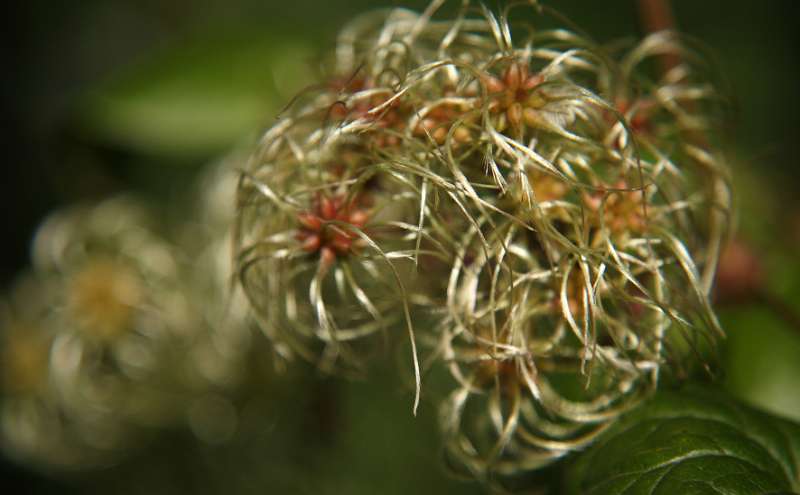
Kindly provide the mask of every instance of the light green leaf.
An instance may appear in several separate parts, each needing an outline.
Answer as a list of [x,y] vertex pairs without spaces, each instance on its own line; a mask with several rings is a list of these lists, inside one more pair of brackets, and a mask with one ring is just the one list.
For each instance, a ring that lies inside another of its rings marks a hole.
[[800,426],[752,409],[715,390],[696,387],[691,387],[677,392],[661,392],[651,400],[622,418],[567,471],[568,493],[591,495],[742,495],[785,494],[797,489],[800,478]]
[[[266,32],[207,33],[183,44],[153,55],[140,63],[131,66],[106,84],[88,93],[81,117],[82,127],[90,138],[141,153],[175,157],[200,157],[223,151],[245,137],[270,125],[280,110],[297,89],[306,85],[303,75],[308,72],[310,48],[305,44],[284,36],[272,35]],[[293,88],[289,94],[282,94],[286,88]]]

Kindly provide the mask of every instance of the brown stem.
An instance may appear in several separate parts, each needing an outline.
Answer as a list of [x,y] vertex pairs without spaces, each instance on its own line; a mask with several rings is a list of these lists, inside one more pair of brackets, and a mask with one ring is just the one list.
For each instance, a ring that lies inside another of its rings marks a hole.
[[675,30],[675,20],[670,5],[669,0],[638,0],[640,19],[645,32],[649,33],[666,30]]
[[[648,34],[666,30],[671,31],[676,30],[676,24],[669,0],[638,0],[638,7],[640,20],[643,30]],[[668,53],[660,56],[660,61],[662,73],[666,73],[680,63],[680,59],[677,53]]]

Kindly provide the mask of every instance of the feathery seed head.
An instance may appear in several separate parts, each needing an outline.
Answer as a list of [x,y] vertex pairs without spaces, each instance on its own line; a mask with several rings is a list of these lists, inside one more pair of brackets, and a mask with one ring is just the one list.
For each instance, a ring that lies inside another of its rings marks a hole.
[[[524,22],[511,22],[511,7],[498,17],[484,8],[478,15],[468,1],[453,19],[437,18],[438,0],[421,15],[401,8],[369,14],[352,22],[340,33],[331,64],[334,75],[316,91],[303,93],[264,136],[241,179],[238,195],[238,275],[267,335],[326,367],[362,361],[361,344],[382,328],[390,337],[404,321],[411,340],[419,395],[420,373],[415,337],[431,344],[429,363],[449,368],[457,387],[444,402],[442,418],[450,455],[473,474],[514,473],[542,465],[588,442],[615,417],[655,387],[665,363],[682,358],[669,352],[675,340],[713,339],[721,332],[707,300],[727,213],[728,197],[725,164],[715,146],[721,103],[712,83],[704,79],[704,60],[673,33],[656,33],[626,51],[608,49],[569,29],[540,29],[536,22],[549,11],[536,2],[526,5]],[[652,71],[650,60],[671,52],[681,62],[663,73]],[[413,323],[421,315],[435,315],[438,323],[422,330]]]

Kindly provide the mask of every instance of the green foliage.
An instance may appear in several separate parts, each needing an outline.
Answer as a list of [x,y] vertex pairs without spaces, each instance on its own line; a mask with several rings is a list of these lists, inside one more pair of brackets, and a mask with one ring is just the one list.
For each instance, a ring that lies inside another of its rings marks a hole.
[[203,157],[222,152],[246,136],[269,124],[280,110],[277,102],[286,97],[277,95],[282,86],[295,88],[299,84],[296,80],[305,67],[300,61],[307,55],[307,49],[303,43],[259,32],[229,33],[210,33],[164,50],[144,60],[88,94],[85,102],[82,123],[84,129],[93,139],[151,155],[178,157]]
[[674,495],[744,495],[789,493],[800,488],[800,426],[747,407],[714,389],[688,387],[679,391],[665,391],[624,417],[615,425],[567,471],[568,493],[591,495]]

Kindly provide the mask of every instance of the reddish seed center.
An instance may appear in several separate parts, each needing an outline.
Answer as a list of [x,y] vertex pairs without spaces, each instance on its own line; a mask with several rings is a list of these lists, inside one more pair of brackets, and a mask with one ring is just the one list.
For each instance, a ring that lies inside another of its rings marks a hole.
[[356,200],[348,199],[343,196],[333,196],[319,195],[314,202],[311,209],[297,214],[297,220],[300,226],[295,238],[302,243],[302,250],[311,253],[319,252],[323,262],[330,263],[338,256],[346,255],[354,249],[359,237],[353,228],[362,229],[369,217],[366,211],[358,207]]
[[510,124],[516,128],[531,120],[531,116],[526,117],[526,113],[531,111],[531,97],[536,88],[545,81],[540,74],[531,74],[527,64],[514,62],[505,70],[500,78],[487,75],[482,79],[493,100],[489,105],[490,111],[495,112],[505,113]]

